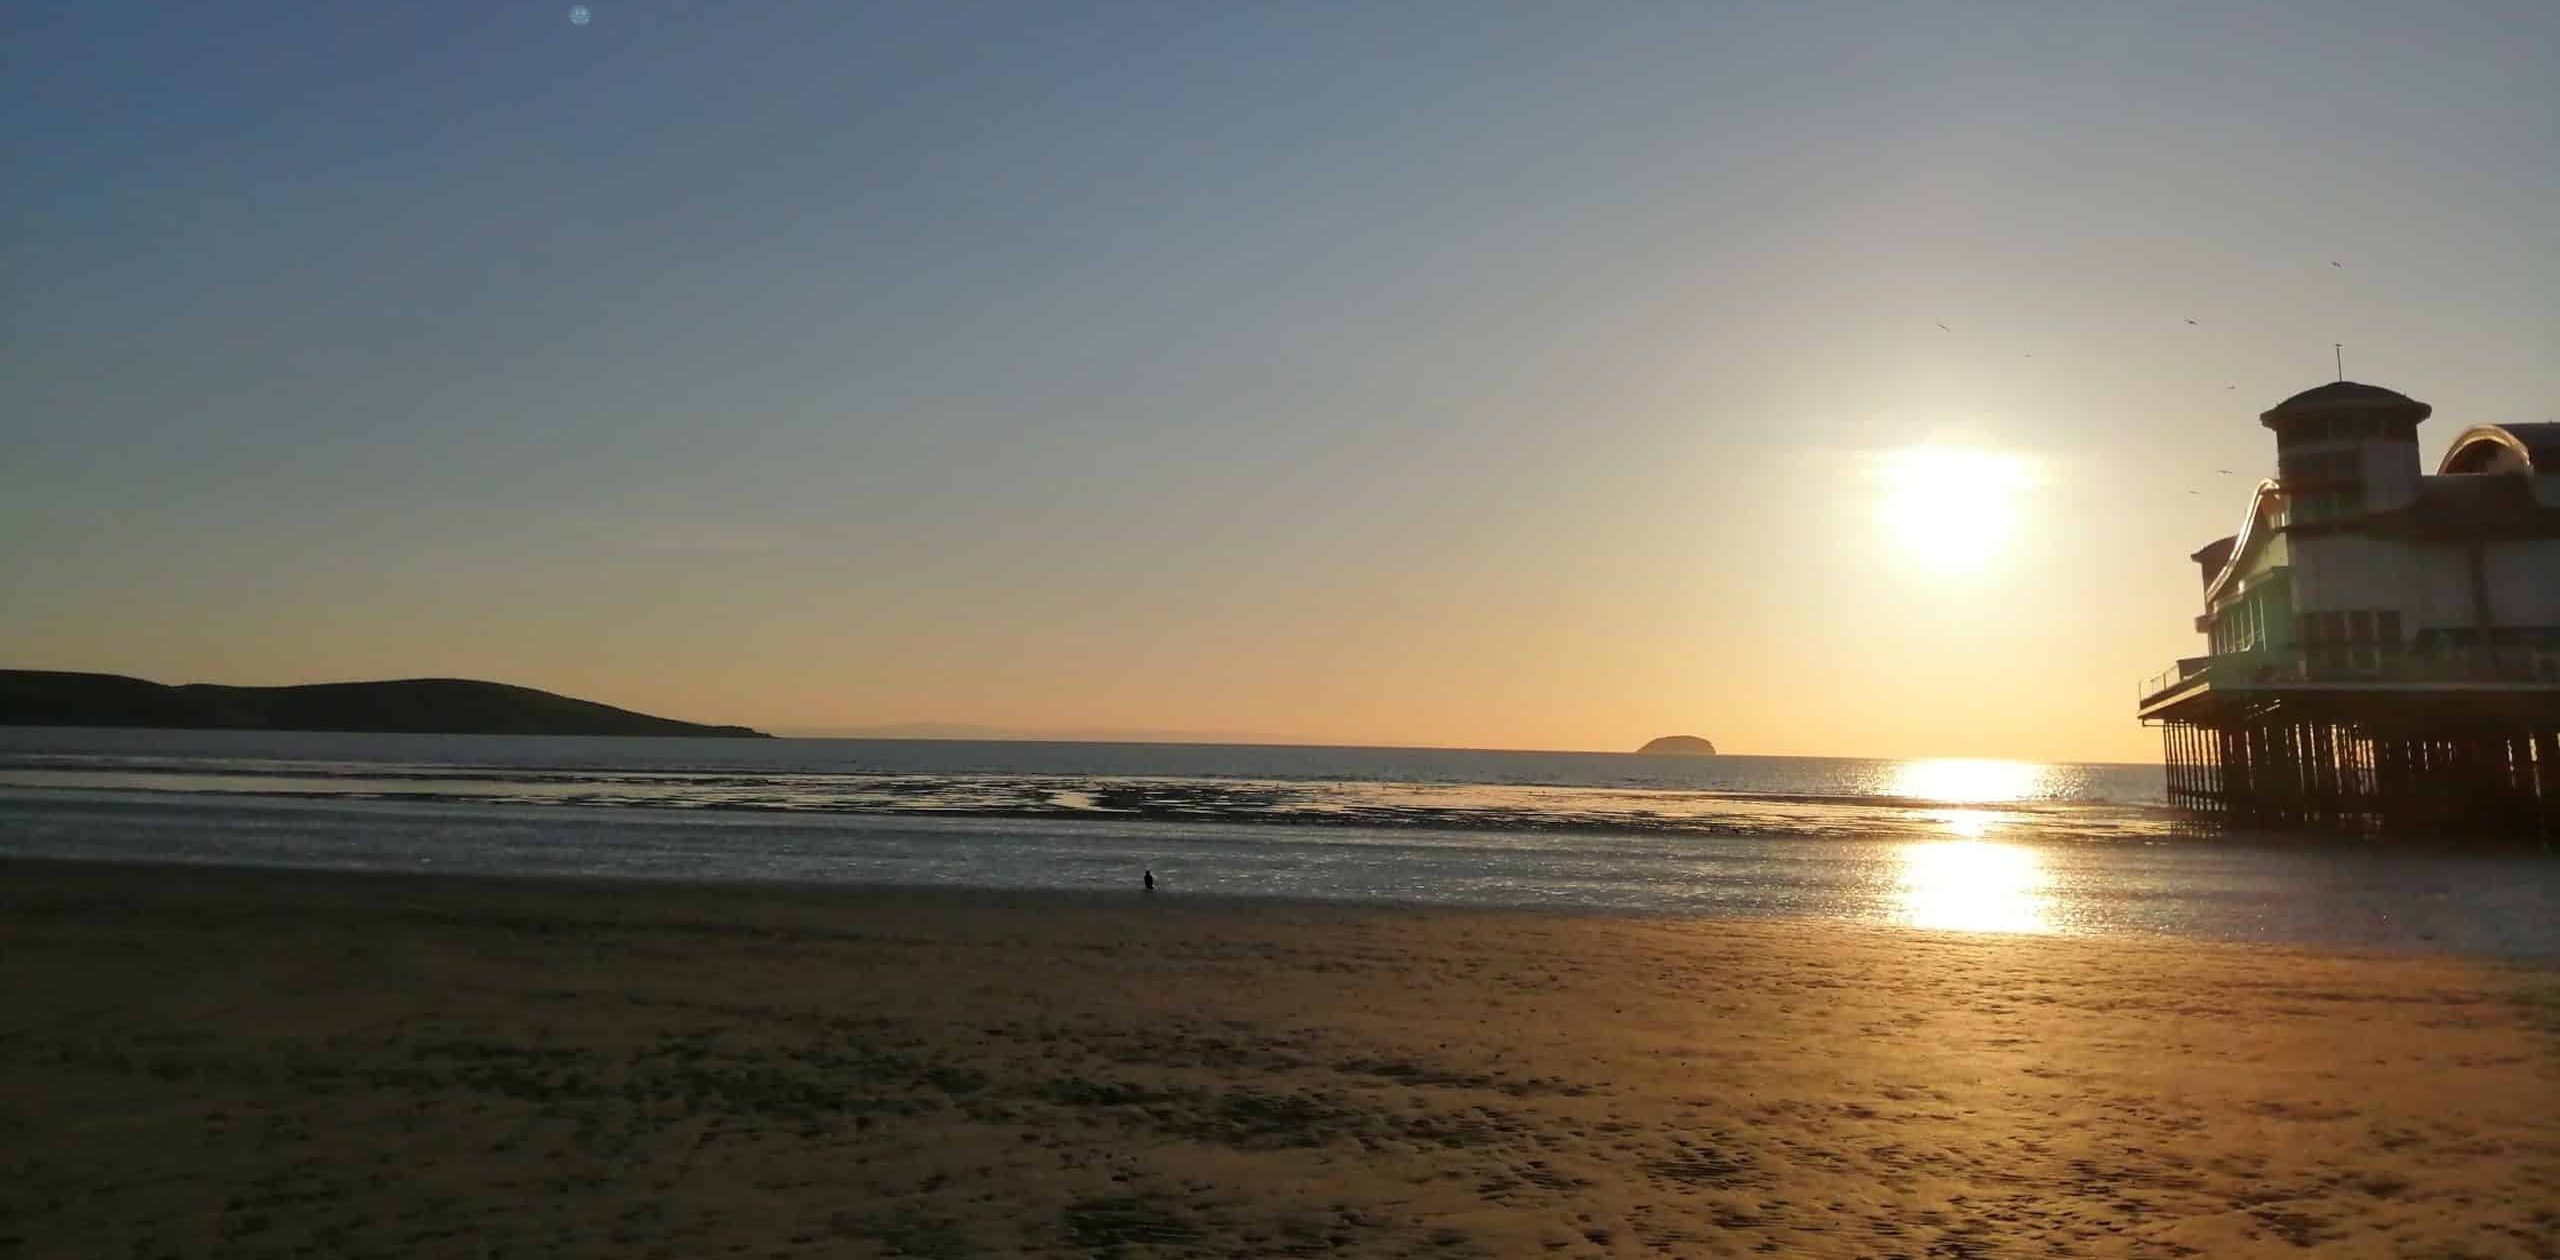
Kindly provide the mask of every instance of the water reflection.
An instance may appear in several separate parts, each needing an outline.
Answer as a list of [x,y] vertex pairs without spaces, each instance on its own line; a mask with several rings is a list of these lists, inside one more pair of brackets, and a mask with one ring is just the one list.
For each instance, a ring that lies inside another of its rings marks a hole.
[[1899,845],[1892,913],[1894,922],[1920,928],[1982,932],[2037,933],[2055,931],[2050,878],[2034,848],[1990,839],[1995,830],[2018,821],[2015,813],[1990,807],[2050,796],[2052,767],[2026,762],[1986,759],[1930,759],[1902,763],[1895,768],[1890,790],[1894,795],[1951,806],[1920,815],[1943,829],[1949,838]]
[[1904,762],[1894,768],[1890,795],[1954,804],[2011,802],[2046,794],[2045,780],[2049,768],[2035,763],[1986,759],[1929,759]]
[[[1895,853],[1899,864],[1893,921],[1911,927],[1974,932],[2040,933],[2053,931],[2050,880],[2033,848],[1971,837],[1904,844]],[[1983,811],[1949,811],[1976,814]]]

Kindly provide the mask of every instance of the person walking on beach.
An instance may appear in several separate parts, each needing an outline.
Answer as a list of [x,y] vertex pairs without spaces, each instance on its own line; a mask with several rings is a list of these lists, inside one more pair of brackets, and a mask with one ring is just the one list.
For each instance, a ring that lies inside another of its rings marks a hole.
[[1156,881],[1150,868],[1146,868],[1143,873],[1143,887],[1145,892],[1150,893],[1154,892],[1156,887]]

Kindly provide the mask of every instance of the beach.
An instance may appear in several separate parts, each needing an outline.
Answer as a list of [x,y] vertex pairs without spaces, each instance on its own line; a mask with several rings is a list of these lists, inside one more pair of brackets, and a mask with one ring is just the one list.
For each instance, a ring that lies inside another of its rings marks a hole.
[[2527,964],[2145,938],[1940,933],[1829,922],[1340,906],[1179,896],[517,880],[14,861],[4,866],[0,1253],[33,1256],[1531,1255],[2144,1256],[2552,1256],[2560,1241],[2560,975]]

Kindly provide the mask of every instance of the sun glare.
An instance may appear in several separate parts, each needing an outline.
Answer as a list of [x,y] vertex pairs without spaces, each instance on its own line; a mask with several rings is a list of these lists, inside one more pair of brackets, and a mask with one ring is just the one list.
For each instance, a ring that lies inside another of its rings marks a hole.
[[1887,533],[1902,552],[1938,570],[1959,572],[1980,569],[2000,550],[2014,526],[2016,493],[2026,482],[2024,462],[2015,455],[1958,447],[1921,447],[1892,452],[1883,465],[1885,490],[1879,513]]

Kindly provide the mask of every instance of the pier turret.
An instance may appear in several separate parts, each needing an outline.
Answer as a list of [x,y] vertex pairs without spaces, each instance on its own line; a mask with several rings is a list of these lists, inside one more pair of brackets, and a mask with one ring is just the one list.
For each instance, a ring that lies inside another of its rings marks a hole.
[[2290,520],[2296,523],[2338,519],[2406,509],[2416,502],[2422,473],[2415,429],[2432,413],[2432,406],[2386,388],[2342,380],[2297,393],[2260,415],[2261,422],[2276,433],[2279,479],[2287,497]]

